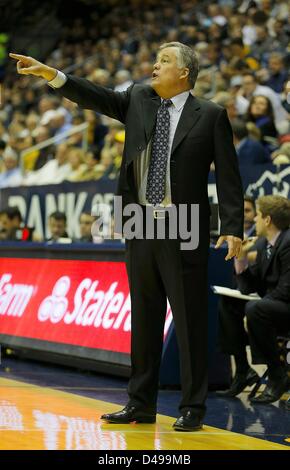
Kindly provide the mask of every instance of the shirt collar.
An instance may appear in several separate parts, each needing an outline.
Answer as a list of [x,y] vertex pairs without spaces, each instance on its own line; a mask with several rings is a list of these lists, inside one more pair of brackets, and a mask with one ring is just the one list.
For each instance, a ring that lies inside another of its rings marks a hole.
[[183,108],[188,97],[190,93],[189,91],[185,91],[171,98],[170,98],[174,107],[179,111]]
[[273,247],[274,246],[278,238],[281,233],[281,231],[279,231],[270,241],[269,239],[269,245],[270,243]]

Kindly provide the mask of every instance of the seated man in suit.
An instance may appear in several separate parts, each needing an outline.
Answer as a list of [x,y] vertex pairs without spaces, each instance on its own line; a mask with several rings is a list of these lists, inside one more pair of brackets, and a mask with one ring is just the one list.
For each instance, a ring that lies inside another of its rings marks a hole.
[[[279,332],[287,332],[290,328],[290,201],[282,196],[272,195],[260,197],[257,202],[256,230],[259,240],[257,247],[257,257],[255,263],[249,267],[244,248],[239,259],[235,259],[235,268],[238,287],[243,294],[258,293],[262,299],[248,301],[222,296],[220,304],[220,345],[223,352],[233,354],[236,362],[236,374],[229,390],[218,392],[219,396],[235,396],[242,392],[246,386],[251,385],[257,380],[257,374],[249,366],[246,353],[246,344],[250,344],[253,364],[264,364],[268,366],[269,378],[267,386],[261,395],[250,399],[255,403],[270,403],[279,399],[289,386],[287,373],[281,365],[276,338]],[[248,335],[244,328],[244,318],[246,314]]]

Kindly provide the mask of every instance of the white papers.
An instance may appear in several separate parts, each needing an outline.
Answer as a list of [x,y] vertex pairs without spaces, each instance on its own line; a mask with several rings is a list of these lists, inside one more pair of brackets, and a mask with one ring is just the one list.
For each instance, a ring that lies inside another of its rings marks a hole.
[[240,299],[247,300],[256,300],[260,299],[260,296],[256,293],[252,293],[248,295],[243,294],[238,290],[225,287],[221,286],[218,286],[214,285],[216,286],[211,286],[214,293],[216,294],[223,295]]

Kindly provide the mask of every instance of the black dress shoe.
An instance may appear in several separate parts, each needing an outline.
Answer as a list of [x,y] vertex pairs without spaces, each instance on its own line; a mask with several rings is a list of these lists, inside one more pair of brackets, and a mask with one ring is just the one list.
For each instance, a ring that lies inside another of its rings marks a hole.
[[152,414],[143,411],[134,406],[127,405],[123,410],[113,413],[105,414],[100,417],[110,423],[121,424],[125,424],[133,422],[140,423],[156,423],[156,415],[152,413]]
[[173,425],[174,430],[179,431],[197,431],[201,429],[203,425],[202,422],[201,418],[197,416],[192,411],[188,411],[179,417]]
[[250,399],[251,403],[257,403],[266,404],[274,402],[280,399],[283,394],[288,390],[290,386],[290,382],[287,375],[286,375],[278,381],[269,381],[264,391],[258,396],[256,396]]
[[254,370],[250,368],[246,374],[236,374],[231,385],[229,389],[222,391],[216,391],[216,394],[221,397],[234,397],[239,394],[248,386],[250,386],[254,384],[261,379],[260,378],[259,376]]

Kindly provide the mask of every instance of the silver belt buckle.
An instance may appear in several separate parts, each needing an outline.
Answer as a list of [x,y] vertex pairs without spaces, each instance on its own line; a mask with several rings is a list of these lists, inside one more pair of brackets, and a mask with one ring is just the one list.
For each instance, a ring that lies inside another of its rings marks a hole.
[[165,219],[166,217],[166,210],[155,210],[157,209],[153,210],[153,215],[154,219]]

